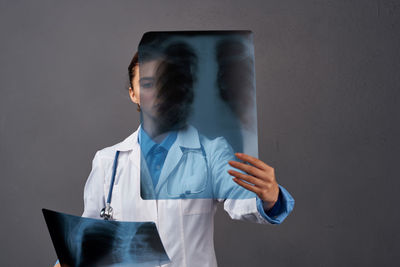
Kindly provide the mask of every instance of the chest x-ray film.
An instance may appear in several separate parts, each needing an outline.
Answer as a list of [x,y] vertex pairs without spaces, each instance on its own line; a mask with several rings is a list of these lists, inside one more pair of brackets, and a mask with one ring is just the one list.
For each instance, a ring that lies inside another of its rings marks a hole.
[[157,266],[170,262],[162,243],[154,222],[133,222],[109,221],[70,215],[49,210],[43,208],[43,214],[61,266],[66,267],[86,267],[90,266],[103,267],[126,267],[130,266],[139,267],[144,267]]
[[139,80],[136,86],[140,88],[141,127],[139,133],[139,141],[141,148],[141,195],[143,199],[212,198],[226,199],[231,198],[251,198],[256,196],[234,183],[226,170],[233,168],[228,165],[228,160],[237,160],[233,152],[242,152],[258,158],[256,99],[253,37],[251,31],[184,31],[182,32],[149,32],[144,34],[138,49],[138,66]]

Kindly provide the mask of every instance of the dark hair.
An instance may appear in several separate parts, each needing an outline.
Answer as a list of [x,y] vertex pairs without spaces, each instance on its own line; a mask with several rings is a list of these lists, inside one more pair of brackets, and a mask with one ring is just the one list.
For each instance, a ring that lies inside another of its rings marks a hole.
[[157,59],[159,59],[163,58],[162,54],[160,52],[153,49],[148,49],[142,48],[144,49],[140,49],[140,52],[136,51],[128,67],[129,84],[132,88],[133,90],[133,85],[132,81],[134,77],[136,74],[135,67],[142,63]]
[[135,75],[135,65],[136,67],[139,63],[139,59],[138,52],[136,52],[133,57],[128,67],[129,83],[130,86],[133,90],[133,85],[132,81]]

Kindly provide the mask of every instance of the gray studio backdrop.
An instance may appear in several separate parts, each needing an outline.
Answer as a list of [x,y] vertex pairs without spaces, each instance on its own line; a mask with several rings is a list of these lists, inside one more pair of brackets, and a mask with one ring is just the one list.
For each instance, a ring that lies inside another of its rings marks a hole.
[[50,266],[56,258],[40,209],[44,207],[78,215],[83,212],[83,187],[91,168],[91,162],[96,150],[119,142],[136,129],[139,119],[135,105],[130,102],[127,90],[127,67],[143,33],[152,30],[228,30],[247,29],[253,31],[255,48],[260,158],[276,169],[277,180],[291,192],[296,201],[294,211],[282,225],[259,225],[230,220],[222,209],[216,214],[215,243],[219,266],[392,266],[398,263],[400,217],[396,205],[400,203],[398,162],[400,150],[399,102],[400,66],[400,5],[398,1],[130,1],[8,1],[0,0],[0,65],[0,156],[1,184],[0,188],[1,220],[0,266]]

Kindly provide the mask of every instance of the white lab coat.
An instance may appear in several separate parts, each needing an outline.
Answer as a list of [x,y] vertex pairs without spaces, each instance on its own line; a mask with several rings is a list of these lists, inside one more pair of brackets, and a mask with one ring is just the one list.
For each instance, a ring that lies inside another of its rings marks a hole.
[[[124,221],[155,221],[163,244],[172,263],[162,266],[175,267],[217,266],[213,241],[214,224],[213,220],[216,209],[217,201],[224,201],[224,208],[231,218],[264,224],[270,223],[257,211],[256,198],[240,199],[173,199],[143,200],[140,196],[140,147],[138,143],[138,130],[116,145],[99,150],[95,155],[91,172],[87,180],[84,190],[84,212],[82,216],[86,217],[99,218],[100,211],[104,206],[109,190],[113,164],[116,150],[121,151],[119,157],[112,197],[111,205],[114,210],[114,219]],[[159,185],[168,175],[168,168],[174,168],[178,163],[182,153],[180,148],[199,148],[201,143],[212,165],[218,161],[225,166],[219,177],[211,177],[212,181],[211,186],[216,183],[216,179],[228,179],[237,190],[245,190],[233,182],[226,170],[230,168],[227,161],[233,158],[232,150],[223,137],[210,140],[200,135],[194,127],[190,126],[185,130],[179,131],[177,138],[167,155],[164,165],[166,170],[162,170],[159,180]]]

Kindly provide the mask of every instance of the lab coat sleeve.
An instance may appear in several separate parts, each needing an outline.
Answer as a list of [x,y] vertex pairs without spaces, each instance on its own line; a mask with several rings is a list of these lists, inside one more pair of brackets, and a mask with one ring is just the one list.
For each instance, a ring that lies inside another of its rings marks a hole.
[[104,187],[104,171],[102,167],[101,159],[99,150],[95,155],[92,164],[92,168],[90,173],[87,179],[84,189],[84,211],[82,217],[96,218],[100,219],[100,213],[101,209],[105,206]]
[[233,149],[224,138],[220,137],[213,140],[210,149],[212,151],[211,160],[211,167],[214,197],[219,201],[223,201],[225,210],[232,219],[242,220],[247,221],[264,224],[279,224],[287,217],[292,210],[294,205],[294,200],[287,191],[287,190],[280,186],[281,200],[280,206],[275,208],[273,216],[271,217],[265,212],[262,200],[258,198],[256,194],[236,184],[232,179],[233,178],[227,171],[234,168],[228,164],[228,160],[237,160],[234,155]]

